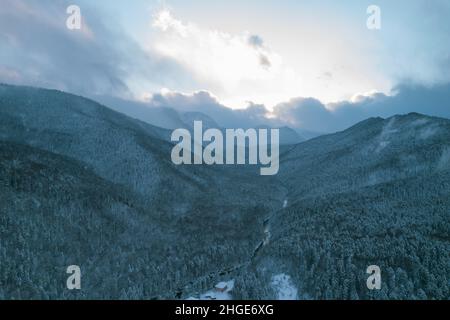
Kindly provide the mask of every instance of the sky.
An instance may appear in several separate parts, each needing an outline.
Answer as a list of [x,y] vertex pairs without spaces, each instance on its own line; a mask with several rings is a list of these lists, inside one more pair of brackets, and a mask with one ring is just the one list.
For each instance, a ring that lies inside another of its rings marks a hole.
[[[122,0],[0,0],[0,82],[54,88],[87,96],[108,96],[145,103],[149,106],[169,106],[178,110],[201,111],[214,116],[221,115],[217,111],[238,115],[243,122],[263,121],[321,132],[339,130],[365,117],[415,111],[445,117],[449,116],[450,50],[450,0],[400,0],[394,1],[376,0],[263,1],[169,0],[165,1],[143,0],[126,1]],[[66,26],[66,9],[72,3],[81,8],[82,25],[80,30],[69,30]],[[367,28],[367,21],[371,14],[366,11],[371,4],[380,8],[380,29]],[[406,94],[418,96],[410,102]]]

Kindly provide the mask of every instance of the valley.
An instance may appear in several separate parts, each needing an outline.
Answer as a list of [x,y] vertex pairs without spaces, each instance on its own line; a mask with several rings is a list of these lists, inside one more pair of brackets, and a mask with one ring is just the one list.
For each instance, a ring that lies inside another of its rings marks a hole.
[[[169,159],[173,146],[168,139],[168,131],[124,115],[86,98],[52,90],[0,85],[0,262],[0,299],[185,299],[209,292],[218,283],[234,280],[232,299],[274,299],[279,298],[314,299],[448,299],[450,295],[447,276],[450,272],[450,120],[415,114],[399,115],[388,119],[370,118],[343,131],[280,147],[279,174],[272,176],[261,176],[257,167],[247,165],[177,166]],[[64,287],[67,265],[81,265],[83,290],[69,291]],[[371,291],[366,288],[366,267],[372,264],[381,266],[383,284],[381,290]]]

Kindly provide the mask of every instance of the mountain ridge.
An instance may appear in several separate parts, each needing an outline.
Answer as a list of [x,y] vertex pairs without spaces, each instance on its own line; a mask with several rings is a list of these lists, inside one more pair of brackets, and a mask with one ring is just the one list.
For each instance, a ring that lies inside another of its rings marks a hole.
[[[165,138],[167,131],[118,113],[89,99],[52,90],[0,85],[0,239],[6,239],[0,247],[0,261],[8,261],[0,271],[0,298],[58,298],[62,299],[109,298],[121,299],[154,298],[185,298],[209,290],[219,281],[234,279],[236,284],[231,294],[238,299],[272,299],[277,296],[272,279],[291,279],[301,299],[400,299],[446,299],[450,294],[445,282],[450,271],[450,215],[450,120],[414,114],[386,118],[369,118],[341,132],[322,136],[285,148],[280,159],[280,173],[274,177],[261,177],[249,166],[174,166],[170,160],[171,144]],[[83,269],[84,292],[76,294],[64,290],[65,266],[78,262]],[[382,291],[369,292],[365,286],[366,266],[378,263],[383,270]]]

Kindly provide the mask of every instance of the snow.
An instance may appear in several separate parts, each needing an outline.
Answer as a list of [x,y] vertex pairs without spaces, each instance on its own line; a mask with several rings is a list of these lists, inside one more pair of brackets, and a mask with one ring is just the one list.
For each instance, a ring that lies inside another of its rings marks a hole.
[[226,290],[228,287],[228,283],[226,282],[220,282],[214,287],[217,289],[222,290]]
[[428,124],[430,122],[429,119],[423,118],[415,120],[411,124],[411,126],[415,127],[418,126],[422,126]]
[[269,226],[266,226],[264,232],[265,238],[264,236],[263,242],[264,247],[265,245],[269,244],[271,236],[271,234]]
[[391,136],[397,132],[398,132],[398,130],[393,128],[394,126],[395,121],[395,117],[392,117],[389,121],[383,128],[378,139],[378,145],[375,151],[377,153],[379,153],[389,145]]
[[419,137],[424,140],[428,139],[428,138],[432,137],[438,133],[439,129],[439,127],[437,126],[427,126],[429,127],[422,128],[419,133]]
[[277,294],[277,300],[297,300],[298,298],[298,292],[297,288],[293,284],[290,276],[283,273],[275,275],[274,275],[271,282],[272,286],[276,292]]
[[190,297],[186,300],[232,300],[232,297],[230,293],[233,290],[235,281],[233,280],[222,282],[217,283],[213,289],[203,294],[201,294],[199,298],[191,297]]
[[227,292],[209,291],[208,292],[200,296],[200,300],[231,300],[231,295]]
[[447,147],[443,152],[440,158],[438,165],[438,169],[443,170],[447,168],[449,166],[450,162],[450,148]]

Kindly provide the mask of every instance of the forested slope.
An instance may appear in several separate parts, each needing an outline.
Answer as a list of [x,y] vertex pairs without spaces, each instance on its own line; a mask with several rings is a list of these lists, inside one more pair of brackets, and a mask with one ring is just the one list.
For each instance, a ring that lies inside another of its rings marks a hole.
[[[342,132],[319,137],[293,146],[283,146],[279,174],[272,177],[259,176],[257,168],[246,166],[174,166],[170,159],[171,144],[167,140],[168,132],[113,111],[91,100],[57,91],[0,85],[0,298],[76,298],[153,299],[184,298],[210,290],[218,281],[234,279],[233,298],[254,299],[272,299],[280,296],[275,279],[288,279],[300,298],[328,299],[402,299],[411,298],[450,299],[448,276],[450,271],[450,121],[416,114],[366,120]],[[65,288],[66,268],[73,263],[82,267],[82,291],[70,291]],[[366,268],[374,263],[382,269],[382,290],[369,291],[366,286]]]
[[[342,132],[317,138],[294,147],[282,155],[280,177],[288,189],[289,206],[275,214],[271,220],[271,243],[262,250],[258,271],[268,266],[272,273],[285,272],[295,279],[300,297],[317,299],[332,298],[346,299],[355,298],[397,299],[414,298],[450,299],[449,283],[450,265],[450,121],[416,114],[410,114],[387,119],[375,118],[364,121]],[[366,286],[366,268],[370,265],[379,265],[382,271],[382,290],[369,291]]]
[[[2,263],[0,270],[0,296],[4,298],[174,298],[183,294],[184,287],[189,284],[200,290],[209,288],[214,279],[197,280],[204,276],[243,263],[253,251],[258,242],[262,221],[280,197],[276,188],[271,188],[271,180],[257,177],[255,170],[236,171],[229,167],[216,167],[174,166],[170,160],[171,145],[158,137],[159,129],[124,116],[86,99],[55,91],[9,86],[0,86],[0,171],[1,191],[0,256]],[[83,274],[83,290],[72,294],[65,287],[65,268],[72,264],[81,265]],[[259,186],[254,184],[252,176],[262,180]]]

